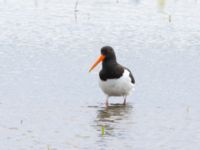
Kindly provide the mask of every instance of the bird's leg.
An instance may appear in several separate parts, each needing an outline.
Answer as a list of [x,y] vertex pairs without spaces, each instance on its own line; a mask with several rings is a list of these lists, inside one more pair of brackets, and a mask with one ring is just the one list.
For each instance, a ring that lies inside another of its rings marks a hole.
[[109,100],[108,102],[109,96],[107,96],[106,99],[106,103],[105,104],[107,108],[109,105]]
[[123,105],[126,105],[126,96],[124,96],[123,95],[124,99]]

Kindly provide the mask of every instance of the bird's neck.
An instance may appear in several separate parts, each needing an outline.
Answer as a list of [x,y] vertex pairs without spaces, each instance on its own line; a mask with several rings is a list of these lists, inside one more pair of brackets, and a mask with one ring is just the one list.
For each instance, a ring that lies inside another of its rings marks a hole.
[[117,59],[110,59],[108,60],[103,61],[102,65],[102,69],[105,70],[111,70],[114,68],[112,67],[118,64],[116,60]]

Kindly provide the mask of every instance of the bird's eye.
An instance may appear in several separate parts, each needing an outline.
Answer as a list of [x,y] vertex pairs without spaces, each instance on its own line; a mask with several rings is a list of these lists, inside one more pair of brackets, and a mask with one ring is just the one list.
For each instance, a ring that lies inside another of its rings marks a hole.
[[107,53],[107,51],[106,50],[102,50],[102,54],[106,55]]

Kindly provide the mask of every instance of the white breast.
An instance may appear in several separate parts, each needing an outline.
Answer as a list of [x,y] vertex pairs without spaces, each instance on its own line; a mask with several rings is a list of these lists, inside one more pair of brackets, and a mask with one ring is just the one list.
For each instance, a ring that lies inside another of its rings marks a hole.
[[131,81],[131,79],[129,75],[130,74],[129,71],[125,69],[124,73],[123,74],[120,78],[116,79],[107,79],[106,81],[102,81],[100,78],[99,82],[99,85],[105,94],[109,96],[124,96],[129,95],[132,90],[134,86],[134,85]]

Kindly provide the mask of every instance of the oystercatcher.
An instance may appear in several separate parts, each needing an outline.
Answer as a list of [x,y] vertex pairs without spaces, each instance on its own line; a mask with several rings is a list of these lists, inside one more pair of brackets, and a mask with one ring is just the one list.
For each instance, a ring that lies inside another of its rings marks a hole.
[[133,88],[135,84],[135,80],[130,70],[127,68],[121,65],[117,62],[115,53],[112,47],[108,46],[106,46],[101,48],[101,55],[97,60],[91,67],[89,71],[90,73],[101,61],[102,63],[102,68],[99,74],[100,79],[99,80],[99,85],[103,92],[107,95],[106,102],[106,106],[108,106],[108,100],[110,96],[123,96],[124,100],[123,104],[125,105],[126,103],[126,99],[127,95],[129,95]]

